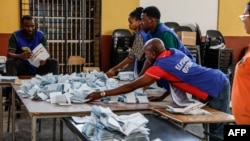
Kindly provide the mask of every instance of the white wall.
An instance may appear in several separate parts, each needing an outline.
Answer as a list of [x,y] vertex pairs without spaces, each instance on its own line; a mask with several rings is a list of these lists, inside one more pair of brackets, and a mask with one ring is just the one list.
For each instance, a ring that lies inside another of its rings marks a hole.
[[173,21],[177,22],[182,25],[189,25],[189,24],[193,25],[193,23],[197,23],[200,27],[203,36],[205,35],[207,30],[209,29],[213,29],[217,30],[218,12],[218,0],[140,0],[140,6],[145,7],[154,5],[154,6],[158,7],[161,12],[161,20],[162,22]]

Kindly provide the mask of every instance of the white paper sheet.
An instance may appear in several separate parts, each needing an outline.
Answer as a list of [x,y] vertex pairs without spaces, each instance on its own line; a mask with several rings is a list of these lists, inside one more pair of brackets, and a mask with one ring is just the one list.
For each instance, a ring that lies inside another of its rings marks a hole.
[[36,48],[32,50],[32,56],[28,60],[33,66],[38,67],[40,66],[40,61],[43,60],[44,60],[44,61],[50,57],[50,56],[45,47],[40,43]]
[[0,79],[3,80],[14,80],[19,78],[16,76],[1,76],[0,74]]

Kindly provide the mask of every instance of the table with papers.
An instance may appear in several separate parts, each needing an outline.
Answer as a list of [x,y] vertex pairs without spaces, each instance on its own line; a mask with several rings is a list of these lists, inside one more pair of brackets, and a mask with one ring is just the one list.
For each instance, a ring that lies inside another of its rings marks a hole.
[[[147,125],[147,126],[150,130],[149,133],[150,131],[149,137],[150,141],[157,140],[157,139],[163,141],[172,141],[170,140],[179,141],[183,141],[184,139],[187,140],[197,141],[201,140],[193,136],[182,130],[176,126],[164,119],[151,113],[147,113],[149,114],[144,114],[144,115],[149,121]],[[89,141],[88,137],[83,133],[82,134],[82,130],[83,124],[78,124],[71,118],[63,118],[64,123],[69,127],[69,129],[77,135],[83,141]],[[173,135],[174,133],[174,137]]]
[[[139,104],[128,104],[120,102],[114,103],[93,102],[91,103],[73,104],[65,106],[62,106],[58,104],[52,104],[45,101],[34,101],[28,98],[22,97],[24,96],[17,91],[21,88],[17,85],[13,84],[11,84],[13,91],[12,100],[16,98],[16,97],[20,98],[21,101],[27,110],[28,113],[31,118],[31,137],[32,141],[37,141],[36,137],[37,119],[46,118],[61,118],[65,117],[78,116],[89,115],[92,107],[94,105],[99,105],[105,107],[110,107],[114,112],[119,113],[129,113],[136,112],[141,111],[139,112],[146,113],[151,112],[149,107],[155,107],[162,108],[166,107],[166,106],[165,102],[158,102]],[[13,102],[12,107],[13,114],[12,119],[13,125],[15,125],[15,116],[14,116],[16,111],[15,106],[15,102]],[[55,132],[53,128],[53,138],[55,141]],[[12,131],[15,131],[15,126],[12,126]],[[13,132],[13,141],[15,138],[15,136]]]
[[0,106],[0,140],[3,140],[3,105],[2,103],[3,99],[3,95],[2,91],[3,93],[3,88],[6,87],[10,87],[11,85],[17,77],[15,76],[0,76],[0,94],[1,92],[0,97],[0,102],[1,100]]

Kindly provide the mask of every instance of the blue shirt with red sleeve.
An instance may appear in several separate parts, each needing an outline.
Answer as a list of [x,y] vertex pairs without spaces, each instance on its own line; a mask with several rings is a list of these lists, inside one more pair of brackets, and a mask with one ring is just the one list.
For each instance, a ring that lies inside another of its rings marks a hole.
[[227,78],[224,73],[217,69],[213,69],[204,67],[195,63],[188,57],[180,51],[176,49],[171,49],[165,51],[158,56],[153,66],[148,69],[145,74],[158,80],[159,81],[166,81],[167,83],[160,83],[163,87],[167,88],[169,87],[168,82],[170,84],[179,89],[189,93],[203,100],[207,100],[208,96],[216,98],[222,90],[226,82]]

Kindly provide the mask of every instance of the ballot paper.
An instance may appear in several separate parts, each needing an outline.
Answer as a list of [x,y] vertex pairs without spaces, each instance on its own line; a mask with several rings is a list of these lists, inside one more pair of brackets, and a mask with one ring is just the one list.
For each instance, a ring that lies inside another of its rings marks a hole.
[[65,96],[59,97],[63,94],[60,92],[51,92],[50,95],[50,102],[53,103],[66,102],[66,97]]
[[134,72],[130,71],[123,71],[125,72],[120,72],[118,73],[118,77],[119,79],[124,81],[129,80],[134,80]]
[[4,76],[0,75],[0,80],[14,80],[19,78],[16,76]]
[[38,93],[37,95],[43,100],[45,100],[49,98],[46,94],[42,93]]
[[36,67],[39,67],[40,65],[40,61],[43,60],[43,61],[47,60],[50,56],[45,47],[40,43],[39,45],[35,47],[36,48],[32,50],[32,54],[30,58],[28,60],[30,63],[31,64]]
[[124,96],[126,96],[125,101],[127,103],[136,103],[135,93],[133,92],[129,92],[131,93],[128,93]]
[[201,108],[203,107],[207,104],[202,103],[198,101],[194,102],[196,103],[190,104],[190,105],[183,108],[175,108],[169,105],[168,104],[166,110],[172,113],[188,114],[210,114],[209,112]]
[[110,108],[106,108],[99,106],[95,106],[95,104],[92,108],[91,114],[89,117],[85,115],[86,119],[76,119],[80,122],[84,122],[83,126],[82,127],[82,132],[88,137],[90,141],[98,141],[96,140],[105,141],[149,141],[149,130],[146,126],[149,121],[140,113],[139,112],[128,115],[117,115],[110,110]]
[[170,84],[170,90],[172,98],[175,104],[182,107],[189,106],[191,104],[195,103],[195,101],[191,99],[189,99],[187,95],[188,93],[185,92],[177,88],[176,88]]

